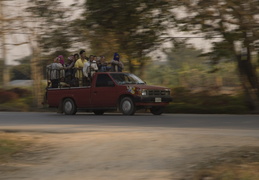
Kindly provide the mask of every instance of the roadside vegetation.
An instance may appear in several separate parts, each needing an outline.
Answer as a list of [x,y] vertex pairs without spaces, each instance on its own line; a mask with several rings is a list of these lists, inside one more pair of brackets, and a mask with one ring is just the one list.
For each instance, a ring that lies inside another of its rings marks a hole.
[[22,88],[12,88],[8,89],[0,89],[0,111],[28,111],[32,109],[32,95],[30,90]]
[[[182,113],[220,114],[244,114],[251,113],[245,104],[244,97],[242,93],[224,94],[212,94],[212,91],[204,90],[197,92],[191,91],[190,89],[183,87],[173,87],[172,90],[173,101],[170,105],[166,107],[166,113]],[[14,88],[7,90],[0,89],[0,111],[21,111],[25,112],[32,111],[53,111],[46,107],[38,108],[33,108],[32,97],[30,90],[19,88]]]
[[200,164],[197,168],[187,179],[196,180],[255,180],[259,179],[259,147],[244,147],[237,150],[226,153],[223,154],[216,159]]
[[[177,48],[171,48],[166,51],[167,56],[166,61],[157,61],[149,60],[148,64],[142,73],[136,71],[135,73],[140,76],[143,80],[152,85],[159,85],[171,88],[172,92],[173,101],[166,109],[166,113],[188,113],[239,114],[245,114],[252,113],[248,105],[238,77],[234,62],[231,60],[227,60],[219,64],[211,64],[210,59],[200,56],[201,51],[184,42],[178,42]],[[12,88],[10,89],[0,89],[0,111],[19,111],[44,110],[48,111],[50,109],[44,109],[43,106],[36,108],[34,107],[35,96],[33,99],[32,87],[26,89],[21,87]],[[21,63],[11,69],[13,81],[22,77],[21,74],[23,74],[25,79],[29,79],[31,75],[27,74],[30,64],[28,60],[23,58],[17,61]],[[42,85],[42,92],[46,86]]]
[[28,142],[20,139],[15,136],[9,134],[3,133],[0,132],[0,163],[4,163],[8,162],[12,159],[14,154],[21,152],[28,146]]
[[[110,61],[114,52],[119,52],[122,60],[125,65],[125,70],[137,74],[146,81],[171,87],[189,87],[197,86],[210,87],[214,83],[217,87],[226,86],[238,82],[238,86],[242,86],[248,107],[250,110],[259,112],[258,57],[258,43],[259,31],[257,26],[258,22],[258,1],[254,0],[248,1],[237,0],[233,1],[227,0],[209,2],[207,1],[169,1],[165,0],[157,1],[144,0],[136,2],[135,0],[112,0],[107,4],[107,0],[99,0],[75,1],[68,7],[59,0],[34,0],[19,2],[19,8],[3,0],[0,0],[0,9],[3,18],[0,19],[0,24],[4,24],[1,29],[2,35],[2,48],[3,54],[0,63],[0,87],[7,88],[9,80],[16,76],[21,79],[31,79],[38,82],[44,79],[46,72],[44,68],[47,64],[51,63],[56,56],[61,55],[67,58],[71,54],[78,53],[81,49],[85,49],[88,56],[91,54],[99,56],[103,55]],[[6,56],[10,53],[9,45],[28,45],[31,55],[17,59],[18,66],[14,67],[8,65]],[[38,84],[33,83],[33,107],[41,107],[44,90]],[[5,43],[4,39],[17,39],[21,32],[25,37],[14,44]],[[200,49],[191,48],[190,43],[196,41]],[[230,76],[226,75],[231,72],[235,72]],[[18,12],[12,15],[13,11]]]
[[212,91],[205,90],[198,92],[193,92],[190,90],[182,87],[178,87],[172,89],[173,102],[166,108],[166,112],[171,113],[184,113],[207,114],[243,114],[250,113],[250,112],[245,103],[243,94],[241,93],[233,94],[235,93],[229,95],[225,94],[212,94],[211,95]]

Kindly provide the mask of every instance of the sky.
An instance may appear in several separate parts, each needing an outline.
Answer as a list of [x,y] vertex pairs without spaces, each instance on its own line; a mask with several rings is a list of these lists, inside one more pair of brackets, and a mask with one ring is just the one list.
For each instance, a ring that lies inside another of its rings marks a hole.
[[[31,53],[30,49],[28,45],[22,45],[18,46],[8,45],[7,48],[7,65],[17,65],[16,59],[20,59],[31,54]],[[203,49],[206,51],[209,50],[211,42],[207,40],[208,41],[201,39],[190,39],[189,43],[190,42],[194,44],[196,48]],[[12,8],[10,7],[6,9],[5,10],[9,12],[15,12],[12,10],[14,5],[17,7],[15,13],[22,13],[22,8],[20,8],[25,6],[25,4],[21,2],[25,2],[26,1],[14,0],[12,1],[15,2],[19,2],[14,4],[8,4],[13,7]],[[10,44],[22,42],[26,41],[25,37],[21,35],[11,35],[13,36],[8,36],[7,43]],[[65,6],[69,6],[75,0],[63,0],[61,1]],[[172,31],[172,36],[191,36],[187,34],[177,33],[176,33]],[[155,52],[153,52],[159,56],[161,56],[161,54],[159,55],[159,51]],[[166,43],[168,44],[165,44],[165,47],[170,47],[170,44]],[[85,0],[80,0],[78,1],[82,2]]]

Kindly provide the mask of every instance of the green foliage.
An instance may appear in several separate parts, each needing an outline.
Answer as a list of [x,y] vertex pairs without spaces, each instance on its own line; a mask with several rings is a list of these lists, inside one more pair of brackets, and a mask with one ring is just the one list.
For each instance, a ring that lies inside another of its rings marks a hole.
[[252,0],[245,1],[239,0],[208,1],[204,0],[198,0],[194,2],[190,1],[175,1],[173,2],[176,7],[182,7],[188,15],[179,17],[178,18],[179,27],[183,30],[192,30],[195,32],[201,32],[206,33],[208,38],[212,37],[215,35],[222,35],[223,38],[230,41],[239,40],[246,37],[246,33],[244,33],[252,30],[254,32],[253,36],[255,37],[258,32],[258,28],[255,26],[258,22],[256,15],[258,15],[258,1]]
[[15,141],[13,140],[4,139],[0,138],[0,160],[1,162],[6,161],[9,157],[15,153],[16,153],[21,149],[21,145]]
[[19,63],[19,65],[13,66],[11,69],[11,73],[12,75],[11,80],[22,79],[22,80],[26,80],[31,79],[31,71],[30,62],[31,56],[28,56],[20,59],[14,60]]
[[20,88],[15,88],[8,90],[8,92],[12,92],[18,95],[19,98],[23,98],[27,97],[31,95],[31,92],[29,90]]
[[20,98],[22,99],[18,99],[14,101],[9,101],[5,103],[0,104],[0,111],[7,111],[22,112],[26,112],[30,110],[32,105],[32,103],[31,98]]
[[218,114],[216,113],[229,114],[237,114],[248,113],[248,110],[245,104],[243,95],[211,95],[209,91],[205,91],[197,93],[193,93],[189,90],[185,88],[181,87],[180,87],[172,89],[173,102],[167,107],[166,111],[172,113],[213,113]]
[[[167,28],[168,28],[165,23],[168,21],[168,17],[173,15],[170,11],[171,8],[168,1],[164,0],[159,1],[141,0],[130,0],[126,1],[122,0],[111,0],[108,2],[105,0],[87,0],[85,5],[84,19],[82,23],[88,31],[88,37],[92,49],[100,49],[105,52],[105,47],[111,50],[119,52],[124,55],[124,60],[127,60],[127,64],[131,73],[137,69],[142,69],[146,63],[147,58],[143,58],[154,48],[162,43],[162,35],[164,35]],[[135,59],[139,63],[133,64]]]
[[23,65],[14,66],[11,71],[12,76],[11,80],[17,80],[15,79],[26,80],[31,79],[31,75],[30,66],[27,64],[21,64]]
[[0,163],[2,163],[9,162],[13,155],[17,153],[19,153],[25,150],[25,149],[30,143],[29,141],[17,138],[12,135],[5,133],[1,133],[0,131]]
[[145,79],[148,83],[153,84],[158,84],[171,87],[178,87],[180,86],[188,88],[217,88],[222,86],[231,87],[235,87],[240,85],[240,83],[237,75],[236,64],[231,59],[227,59],[223,63],[211,65],[209,57],[205,56],[201,56],[202,52],[183,42],[179,42],[174,48],[168,49],[165,52],[166,57],[167,61],[154,61],[147,66],[145,73]]
[[192,172],[191,176],[193,180],[207,179],[226,180],[256,180],[259,178],[259,174],[258,170],[259,166],[259,158],[258,154],[259,150],[258,147],[250,147],[244,146],[246,147],[239,148],[236,150],[225,153],[215,158],[211,159],[206,162],[203,162],[197,165],[197,168]]
[[147,67],[146,74],[145,72],[147,82],[151,82],[153,84],[160,84],[165,86],[169,86],[173,87],[178,86],[189,86],[189,87],[202,85],[203,76],[208,76],[206,72],[208,68],[204,63],[205,62],[204,57],[200,57],[201,51],[194,48],[184,43],[178,43],[178,45],[174,48],[169,49],[165,51],[166,61],[156,61],[151,64]]
[[5,103],[10,101],[14,101],[14,100],[18,99],[18,95],[17,94],[13,92],[9,92],[4,90],[0,90],[0,104]]
[[5,67],[3,59],[0,58],[0,75],[1,73],[0,80],[0,85],[4,84],[3,83],[3,74],[2,76],[3,72],[3,68]]
[[184,69],[188,70],[188,65],[192,68],[198,68],[198,69],[202,67],[202,63],[204,63],[204,58],[199,56],[202,54],[202,51],[195,48],[189,44],[188,44],[183,41],[179,41],[172,44],[173,48],[165,50],[165,54],[167,57],[167,61],[168,61],[167,65],[169,65],[172,69],[176,70],[180,69]]
[[[174,6],[180,8],[180,7],[184,10],[186,14],[175,19],[173,19],[180,31],[188,31],[194,33],[200,33],[204,34],[207,39],[212,39],[216,41],[213,45],[211,52],[207,53],[211,58],[211,63],[216,64],[221,61],[226,59],[238,61],[237,55],[241,53],[241,46],[239,50],[235,50],[236,45],[237,41],[243,45],[240,45],[248,50],[248,54],[246,57],[249,62],[251,59],[250,54],[251,48],[252,43],[256,40],[258,40],[259,34],[258,24],[259,22],[257,17],[259,9],[258,1],[254,0],[242,1],[244,0],[230,0],[214,1],[198,0],[194,2],[192,1],[173,1]],[[248,72],[247,76],[251,76],[252,68],[245,71],[249,71]]]
[[32,101],[31,92],[25,89],[18,88],[15,88],[7,90],[0,89],[0,111],[28,111],[32,105]]
[[71,34],[69,31],[70,30],[68,24],[69,24],[67,12],[65,8],[64,8],[59,0],[29,0],[29,7],[25,11],[29,12],[33,20],[39,25],[34,28],[37,30],[37,42],[43,51],[47,55],[51,55],[56,56],[61,54],[66,56],[69,55],[68,50],[71,46],[70,40]]

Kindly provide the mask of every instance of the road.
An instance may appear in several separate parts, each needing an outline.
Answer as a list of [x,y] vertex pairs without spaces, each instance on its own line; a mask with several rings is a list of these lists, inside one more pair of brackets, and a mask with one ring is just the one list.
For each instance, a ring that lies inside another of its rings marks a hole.
[[98,116],[88,113],[80,113],[74,116],[67,116],[49,112],[45,113],[0,112],[0,131],[5,132],[11,132],[23,138],[34,138],[37,142],[38,147],[42,147],[32,156],[26,159],[22,162],[7,165],[16,171],[0,172],[0,179],[11,180],[25,179],[40,180],[50,180],[54,179],[59,180],[90,180],[94,179],[101,180],[141,180],[145,179],[152,180],[159,180],[180,179],[186,171],[190,171],[199,163],[211,159],[216,158],[222,153],[230,151],[241,147],[254,146],[259,146],[259,115],[205,115],[183,114],[166,114],[159,116],[154,116],[150,114],[140,113],[133,116],[125,116],[115,113],[109,113],[102,116]]

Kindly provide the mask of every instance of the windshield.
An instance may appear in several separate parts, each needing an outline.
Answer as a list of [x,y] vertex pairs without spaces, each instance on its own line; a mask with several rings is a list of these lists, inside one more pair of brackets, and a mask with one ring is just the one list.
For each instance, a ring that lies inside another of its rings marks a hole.
[[117,84],[145,84],[145,82],[143,81],[138,77],[133,74],[127,73],[113,73],[115,74],[111,74],[112,78],[115,80]]

